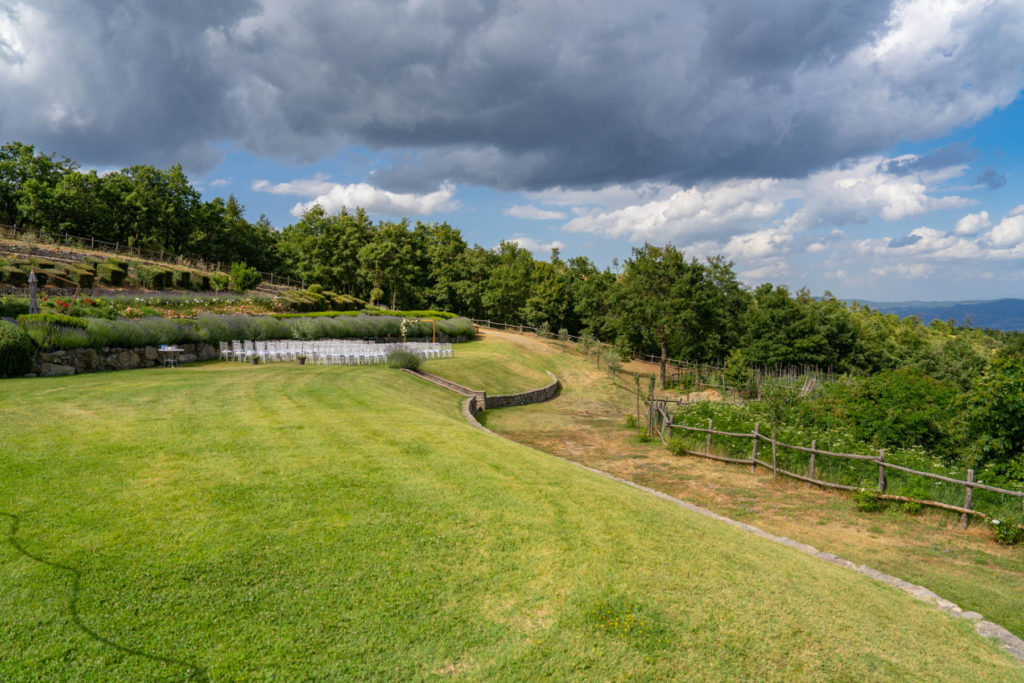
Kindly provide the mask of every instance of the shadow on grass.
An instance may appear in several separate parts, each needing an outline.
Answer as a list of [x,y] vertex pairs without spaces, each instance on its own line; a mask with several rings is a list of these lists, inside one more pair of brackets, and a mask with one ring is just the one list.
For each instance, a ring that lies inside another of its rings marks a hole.
[[203,668],[192,662],[152,653],[125,645],[100,634],[83,622],[78,610],[78,603],[81,581],[81,572],[75,568],[55,561],[44,558],[29,551],[18,541],[17,534],[21,519],[16,514],[0,511],[0,515],[11,519],[7,535],[7,541],[17,552],[36,562],[70,573],[72,577],[71,594],[68,603],[68,609],[75,625],[84,633],[91,638],[123,653],[167,664],[185,669],[185,680],[209,681],[208,674]]

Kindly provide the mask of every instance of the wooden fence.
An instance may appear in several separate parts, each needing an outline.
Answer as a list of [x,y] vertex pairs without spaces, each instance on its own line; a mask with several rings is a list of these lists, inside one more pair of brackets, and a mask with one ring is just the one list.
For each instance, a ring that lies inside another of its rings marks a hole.
[[[684,453],[722,462],[749,465],[752,472],[759,466],[771,471],[774,478],[781,475],[823,487],[854,491],[861,487],[826,481],[816,477],[816,455],[877,463],[877,488],[876,495],[878,499],[914,503],[961,513],[960,528],[967,529],[971,515],[989,519],[987,514],[974,509],[974,490],[979,489],[1022,499],[1022,514],[1024,514],[1024,492],[1004,489],[980,483],[974,481],[974,469],[967,469],[967,480],[960,480],[929,472],[920,471],[885,461],[885,449],[880,450],[878,456],[833,452],[817,448],[814,440],[810,447],[783,443],[759,432],[758,424],[751,433],[728,432],[714,429],[713,420],[709,419],[707,428],[675,424],[667,410],[667,401],[648,400],[648,427],[652,436],[659,436],[663,444],[668,446],[675,430],[706,434],[703,451],[680,449]],[[887,469],[965,487],[964,504],[959,506],[941,502],[887,494]],[[713,454],[712,449],[714,435],[752,440],[750,458],[734,458]],[[804,475],[779,468],[777,452],[781,448],[809,454],[808,474]],[[770,463],[761,452],[761,444],[770,447]]]
[[[666,362],[666,379],[669,384],[681,384],[684,377],[688,377],[694,391],[701,391],[711,389],[718,391],[724,396],[731,395],[737,400],[748,388],[728,384],[726,377],[727,366],[722,364],[699,362],[668,358]],[[759,399],[762,384],[770,380],[781,380],[780,386],[807,393],[819,384],[836,380],[831,368],[824,370],[813,366],[793,367],[755,368],[756,395]],[[556,333],[527,325],[506,323],[480,319],[470,319],[475,325],[520,333],[528,332],[550,339],[559,338]],[[661,357],[632,351],[631,358],[660,365]],[[591,342],[600,348],[614,348],[609,344],[592,339]],[[569,334],[566,339],[576,343],[583,341],[583,337]]]

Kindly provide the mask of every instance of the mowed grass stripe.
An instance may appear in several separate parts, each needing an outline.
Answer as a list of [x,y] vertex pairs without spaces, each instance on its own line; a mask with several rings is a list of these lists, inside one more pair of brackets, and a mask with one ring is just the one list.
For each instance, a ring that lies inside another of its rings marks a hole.
[[[0,461],[0,510],[20,517],[18,542],[34,554],[77,568],[83,578],[76,604],[83,623],[112,642],[156,656],[194,663],[213,680],[363,677],[392,678],[667,678],[848,679],[907,678],[1020,680],[1023,668],[969,628],[893,590],[721,525],[543,454],[469,428],[459,416],[459,397],[387,368],[205,365],[172,370],[132,371],[39,380],[9,380],[0,385],[5,452]],[[71,579],[67,572],[33,561],[7,543],[0,546],[0,679],[183,679],[185,667],[119,650],[82,632],[69,615]]]

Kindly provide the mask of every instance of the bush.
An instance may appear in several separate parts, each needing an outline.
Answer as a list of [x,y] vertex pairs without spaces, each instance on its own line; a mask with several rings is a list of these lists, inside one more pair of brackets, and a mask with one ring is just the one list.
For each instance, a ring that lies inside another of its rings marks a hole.
[[5,266],[0,271],[3,281],[13,286],[27,286],[28,274],[22,270],[14,266]]
[[127,276],[127,270],[114,263],[108,262],[98,264],[96,268],[96,275],[101,282],[114,286],[121,286]]
[[858,509],[863,512],[875,512],[881,510],[883,506],[882,502],[878,497],[877,491],[872,488],[867,484],[862,484],[852,495]]
[[191,289],[193,285],[190,271],[184,270],[178,270],[176,271],[172,271],[173,275],[173,282],[174,286],[180,289]]
[[34,344],[27,332],[18,326],[4,321],[0,321],[0,378],[20,376],[26,374],[31,371],[36,349]]
[[232,264],[230,272],[230,278],[233,289],[240,292],[244,292],[254,288],[262,281],[262,277],[254,267],[249,266],[243,262]]
[[83,347],[92,345],[91,336],[87,330],[88,325],[85,320],[66,315],[49,313],[20,315],[17,319],[18,325],[26,332],[40,349],[47,350],[55,348],[66,349]]
[[166,273],[164,269],[157,267],[145,265],[138,265],[135,269],[135,276],[139,283],[148,289],[157,290],[165,289],[167,285],[166,278]]
[[618,373],[621,368],[621,359],[618,352],[612,348],[606,348],[601,354],[601,358],[605,365],[606,371],[613,377]]
[[5,297],[0,297],[0,317],[15,317],[29,313],[29,304],[27,300],[22,300]]
[[405,369],[418,370],[421,362],[420,358],[413,353],[403,349],[398,349],[389,353],[387,360],[388,367],[398,369]]
[[74,265],[65,267],[66,278],[79,287],[88,289],[94,287],[95,276],[92,270],[87,268],[75,266]]
[[994,533],[996,541],[1001,544],[1011,546],[1020,543],[1024,538],[1024,529],[1011,522],[1007,522],[997,519],[993,519],[990,523]]
[[228,288],[229,278],[227,274],[219,272],[215,272],[210,274],[208,279],[209,283],[209,287],[218,292],[226,290]]

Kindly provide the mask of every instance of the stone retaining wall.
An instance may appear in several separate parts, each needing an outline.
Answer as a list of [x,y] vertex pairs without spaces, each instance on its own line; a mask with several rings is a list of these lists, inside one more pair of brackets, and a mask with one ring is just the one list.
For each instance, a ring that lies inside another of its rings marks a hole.
[[[90,372],[154,367],[163,364],[157,347],[146,346],[131,349],[106,347],[98,351],[92,348],[81,348],[37,353],[32,373],[38,376],[70,375]],[[219,348],[213,345],[201,343],[180,344],[183,350],[178,359],[179,363],[186,363],[219,358]]]
[[560,387],[559,381],[549,370],[547,374],[553,379],[552,383],[542,388],[515,394],[492,396],[484,396],[484,404],[486,409],[520,406],[548,401],[554,398]]

